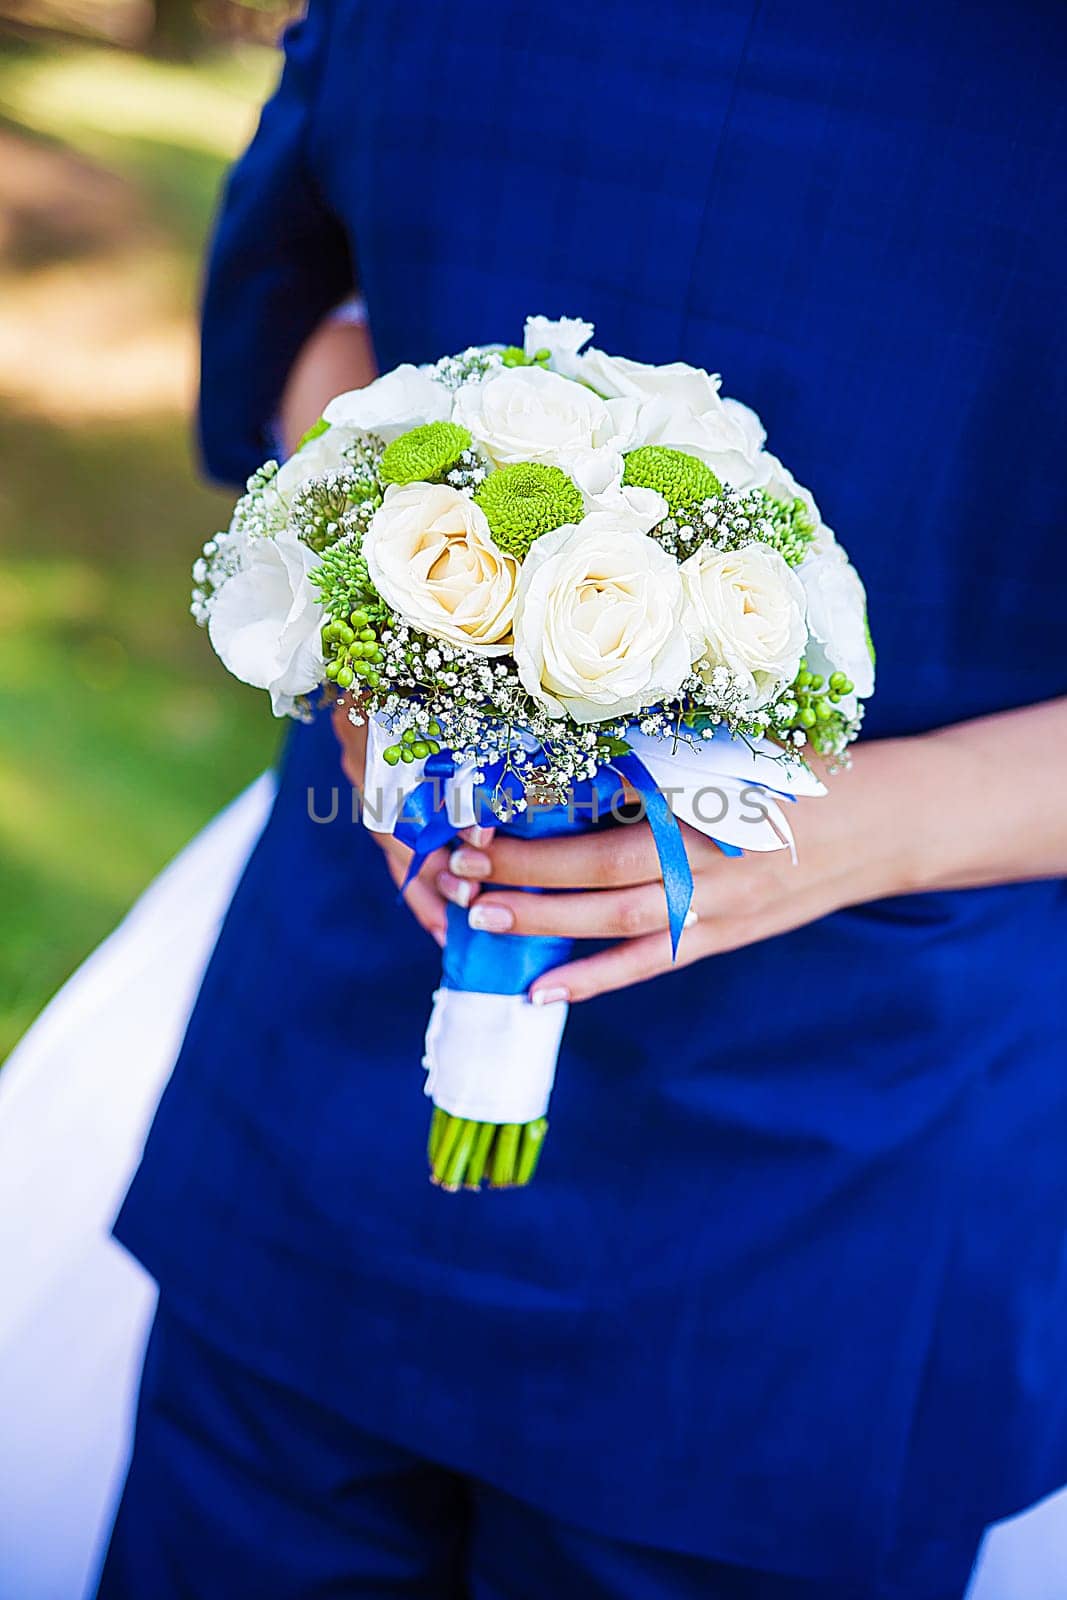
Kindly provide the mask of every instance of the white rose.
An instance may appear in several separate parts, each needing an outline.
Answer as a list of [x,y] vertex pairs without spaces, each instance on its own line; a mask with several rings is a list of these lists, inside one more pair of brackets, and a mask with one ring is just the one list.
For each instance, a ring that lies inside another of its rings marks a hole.
[[329,402],[323,414],[326,421],[334,426],[374,433],[387,442],[417,426],[450,418],[452,399],[450,391],[424,371],[410,364],[403,364],[363,387],[339,395]]
[[524,352],[529,360],[545,348],[549,351],[551,368],[566,377],[575,377],[579,351],[593,335],[594,325],[581,319],[565,318],[554,320],[541,316],[533,316],[526,319],[524,337]]
[[863,584],[844,551],[831,537],[796,569],[806,595],[808,624],[812,638],[819,646],[808,650],[809,665],[826,675],[840,669],[852,682],[859,698],[869,697],[874,692],[875,674],[868,638],[866,596]]
[[567,461],[567,470],[583,496],[585,513],[607,511],[613,514],[618,526],[634,527],[641,532],[647,532],[667,516],[669,508],[665,499],[656,491],[636,486],[624,486],[622,482],[625,464],[621,453],[610,446],[578,453]]
[[685,597],[678,565],[653,539],[633,528],[621,529],[611,513],[593,513],[577,525],[565,525],[535,540],[520,573],[515,620],[514,656],[523,685],[554,717],[568,715],[581,724],[632,714],[675,693],[690,669],[691,650]]
[[565,466],[574,455],[628,439],[636,414],[633,403],[616,404],[614,409],[581,384],[536,366],[505,369],[481,383],[464,385],[456,393],[452,420],[468,429],[475,440],[498,465],[529,461]]
[[720,377],[681,362],[657,366],[615,357],[593,348],[576,361],[576,375],[606,397],[626,397],[640,406],[632,434],[633,444],[661,445],[686,451],[700,458],[728,485],[743,490],[762,485],[766,472],[762,457],[763,427],[755,413],[738,402],[723,400],[719,394]]
[[709,676],[715,667],[726,666],[747,689],[746,708],[754,710],[795,677],[807,640],[804,588],[782,557],[768,546],[753,544],[736,551],[719,551],[704,545],[682,564],[681,572],[695,616],[700,640],[695,658],[699,669]]
[[323,680],[325,667],[320,634],[324,619],[318,591],[309,578],[319,563],[319,556],[296,538],[286,533],[249,540],[244,566],[224,583],[210,603],[208,627],[211,643],[228,670],[245,683],[269,691],[275,716],[292,713],[296,697],[312,692]]
[[362,547],[372,581],[384,600],[410,623],[425,632],[486,655],[505,654],[510,647],[518,562],[494,545],[484,513],[468,496],[448,486],[417,483],[390,487],[370,523]]
[[288,508],[296,494],[309,480],[326,477],[331,473],[349,470],[351,466],[342,453],[355,437],[352,429],[331,426],[301,447],[280,468],[271,486]]

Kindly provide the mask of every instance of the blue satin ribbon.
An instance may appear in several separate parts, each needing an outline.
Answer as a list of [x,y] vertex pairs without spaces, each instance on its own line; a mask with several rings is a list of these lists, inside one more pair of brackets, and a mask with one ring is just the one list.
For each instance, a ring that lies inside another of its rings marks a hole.
[[[639,796],[653,836],[664,885],[672,950],[675,957],[693,894],[692,874],[678,822],[647,768],[633,752],[615,758],[610,768],[575,786],[568,806],[543,808],[536,805],[502,823],[489,806],[489,797],[502,791],[517,801],[522,785],[512,771],[505,774],[503,760],[485,767],[483,781],[474,792],[474,814],[502,832],[537,839],[587,831],[617,803],[621,791],[615,776],[626,780]],[[457,769],[453,752],[444,750],[426,759],[423,779],[406,799],[394,835],[413,852],[403,889],[416,877],[430,853],[450,843],[456,831],[448,815],[445,786]],[[501,972],[496,979],[509,985],[499,989],[494,983],[451,983],[446,950],[445,986],[476,988],[484,992],[520,993],[528,986],[525,960],[519,956],[521,972],[512,977]],[[459,934],[458,920],[449,913],[448,951],[453,949],[453,938]],[[491,935],[487,953],[502,944],[523,945],[527,940],[495,941]],[[741,855],[740,849],[715,841],[726,854]],[[517,988],[509,987],[521,975],[524,979]],[[559,962],[553,960],[539,969],[546,970]],[[542,941],[569,946],[570,941]],[[480,969],[492,963],[477,963]]]
[[680,828],[672,810],[647,768],[637,755],[631,752],[613,759],[612,769],[625,779],[638,794],[655,843],[665,891],[673,958],[677,955],[678,945],[693,896],[693,878]]

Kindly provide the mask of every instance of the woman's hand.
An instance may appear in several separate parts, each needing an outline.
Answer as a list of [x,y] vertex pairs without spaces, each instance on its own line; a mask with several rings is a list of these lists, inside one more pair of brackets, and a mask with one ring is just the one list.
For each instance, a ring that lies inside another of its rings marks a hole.
[[[1067,827],[1060,799],[1067,774],[1067,702],[1059,701],[952,727],[932,735],[859,745],[851,768],[830,778],[824,798],[800,800],[788,810],[797,843],[798,865],[785,850],[727,859],[709,839],[682,825],[694,879],[693,914],[680,942],[677,964],[685,964],[785,932],[846,906],[897,894],[1058,875],[1067,871]],[[436,880],[442,896],[469,907],[473,925],[502,933],[563,935],[581,939],[618,940],[610,950],[567,963],[537,980],[530,992],[535,1003],[582,1000],[667,972],[672,966],[664,893],[651,832],[644,822],[541,843],[497,836],[485,847],[462,842]],[[496,883],[533,885],[548,892],[535,895],[493,887]],[[1039,787],[1032,767],[1041,765],[1046,781]]]
[[[798,865],[794,867],[788,850],[729,859],[703,834],[681,823],[694,881],[692,905],[676,958],[672,963],[665,897],[655,846],[647,823],[637,822],[552,841],[523,841],[498,834],[486,848],[460,843],[436,881],[442,896],[469,906],[472,925],[501,933],[560,935],[581,939],[618,941],[609,950],[576,960],[541,977],[530,991],[534,1003],[584,999],[645,980],[682,965],[784,932],[854,901],[893,892],[907,872],[904,842],[887,795],[884,761],[879,776],[859,763],[832,779],[826,798],[799,801],[788,809],[797,842]],[[494,883],[533,885],[547,892],[535,895],[494,887]]]

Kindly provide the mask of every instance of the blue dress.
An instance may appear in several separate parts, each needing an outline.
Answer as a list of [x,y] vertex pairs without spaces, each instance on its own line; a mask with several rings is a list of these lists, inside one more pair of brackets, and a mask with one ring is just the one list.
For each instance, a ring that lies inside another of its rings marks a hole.
[[[117,1231],[191,1321],[240,1358],[381,1435],[595,1531],[762,1569],[933,1593],[974,1549],[982,1526],[1067,1481],[1067,888],[1056,880],[871,903],[573,1010],[553,1102],[553,1128],[534,1187],[501,1195],[446,1197],[425,1182],[421,1042],[440,954],[396,903],[378,848],[344,813],[330,826],[309,821],[306,791],[344,784],[324,720],[289,738],[275,811],[240,885]],[[835,0],[442,6],[314,2],[288,39],[285,74],[223,203],[206,289],[202,429],[208,467],[234,481],[258,464],[288,365],[314,324],[357,280],[367,300],[381,368],[519,334],[527,312],[592,318],[601,347],[647,360],[703,363],[763,415],[773,449],[811,486],[866,579],[880,671],[866,736],[898,736],[1067,693],[1067,526],[1060,483],[1065,405],[1064,15],[1059,4],[909,0],[878,8]]]

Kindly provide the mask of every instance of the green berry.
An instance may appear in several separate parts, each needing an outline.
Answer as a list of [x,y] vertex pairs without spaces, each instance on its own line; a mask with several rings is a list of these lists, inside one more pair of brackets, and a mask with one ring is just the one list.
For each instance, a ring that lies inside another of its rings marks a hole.
[[402,745],[400,748],[400,759],[406,764],[411,764],[415,759],[413,751],[409,745]]
[[401,736],[403,743],[407,745],[413,744],[417,737],[415,730],[409,727],[404,730]]
[[347,688],[352,684],[354,677],[352,669],[347,666],[342,666],[338,671],[336,675],[336,682],[342,688]]
[[400,749],[396,744],[385,748],[382,753],[386,763],[391,766],[395,766],[399,762],[401,754]]
[[798,713],[798,719],[804,728],[813,728],[818,720],[815,710],[810,706],[803,706]]
[[367,625],[369,618],[367,611],[362,608],[355,608],[350,615],[350,622],[353,628],[357,629],[361,629]]
[[331,680],[336,680],[341,664],[338,659],[333,659],[326,663],[325,672],[327,678]]
[[422,740],[417,740],[411,747],[413,755],[418,759],[425,759],[431,753],[429,742]]

